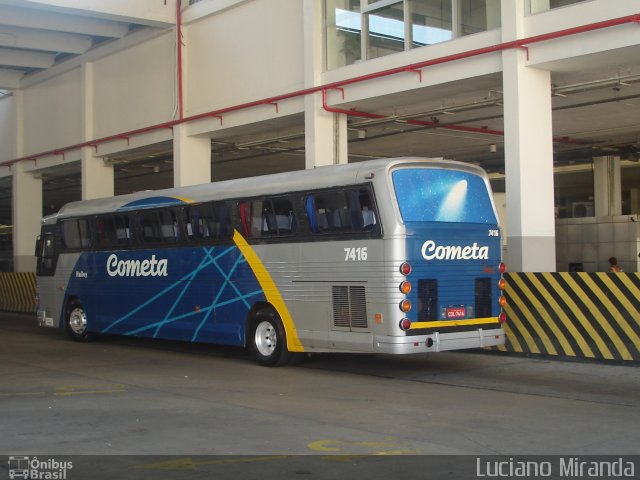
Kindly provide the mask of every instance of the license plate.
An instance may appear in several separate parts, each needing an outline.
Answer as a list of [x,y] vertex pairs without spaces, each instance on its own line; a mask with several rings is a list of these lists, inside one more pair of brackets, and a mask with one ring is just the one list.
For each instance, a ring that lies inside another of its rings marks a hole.
[[449,319],[458,319],[465,318],[466,316],[466,307],[448,307],[446,310],[446,318]]

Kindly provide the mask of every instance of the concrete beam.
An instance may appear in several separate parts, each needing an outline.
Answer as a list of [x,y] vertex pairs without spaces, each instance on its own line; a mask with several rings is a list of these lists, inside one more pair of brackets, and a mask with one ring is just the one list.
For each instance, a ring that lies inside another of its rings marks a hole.
[[[129,25],[126,23],[74,15],[69,11],[62,13],[38,10],[31,8],[20,8],[2,3],[0,5],[0,25],[58,31],[63,32],[117,38],[125,36],[129,30]],[[21,5],[31,2],[22,1]]]
[[[175,10],[176,0],[163,1],[155,0],[111,0],[107,1],[101,0],[84,0],[80,3],[76,0],[0,0],[0,4],[6,4],[24,7],[41,11],[47,11],[65,13],[71,15],[79,15],[113,21],[139,24],[156,27],[167,28],[175,25]],[[187,0],[183,0],[182,4],[187,5]]]
[[77,54],[85,53],[92,45],[92,38],[86,35],[65,33],[57,32],[5,26],[0,26],[0,47],[8,47],[35,50],[54,52],[63,52]]
[[0,69],[0,89],[6,89],[10,90],[20,88],[20,81],[24,74],[25,73],[19,70],[4,69]]
[[48,68],[54,64],[56,54],[18,50],[4,48],[0,48],[0,65],[31,68]]

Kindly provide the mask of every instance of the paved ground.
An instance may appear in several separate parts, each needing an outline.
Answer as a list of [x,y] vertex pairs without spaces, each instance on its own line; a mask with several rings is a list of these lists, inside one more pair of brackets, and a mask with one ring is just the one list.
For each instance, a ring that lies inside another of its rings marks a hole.
[[[167,459],[125,457],[130,473],[135,466],[136,476],[118,478],[143,478],[140,472],[170,471],[174,474],[211,468],[224,459],[226,468],[235,465],[235,456],[244,455],[241,466],[256,461],[265,475],[272,467],[275,473],[286,467],[300,475],[315,474],[327,466],[328,455],[360,456],[399,454],[444,455],[640,455],[640,367],[537,360],[484,353],[452,353],[407,357],[331,355],[313,357],[301,366],[274,369],[257,366],[240,349],[112,337],[87,344],[73,343],[61,332],[35,327],[35,318],[0,313],[0,454],[9,455],[136,455],[178,455]],[[374,461],[369,461],[369,477],[380,471]],[[196,455],[225,455],[233,457],[192,457]],[[404,460],[401,468],[408,468],[412,460]]]

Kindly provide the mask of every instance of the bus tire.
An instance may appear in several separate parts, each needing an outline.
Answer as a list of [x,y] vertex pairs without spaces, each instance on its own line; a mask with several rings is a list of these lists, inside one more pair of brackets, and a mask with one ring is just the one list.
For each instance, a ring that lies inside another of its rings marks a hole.
[[95,334],[90,333],[88,329],[86,312],[80,303],[76,302],[72,302],[68,306],[65,317],[65,329],[68,336],[74,341],[83,342],[90,341],[95,339]]
[[292,360],[293,356],[286,346],[287,341],[283,324],[279,317],[274,311],[259,311],[252,322],[249,331],[249,348],[254,359],[260,364],[264,366],[282,366],[287,364]]

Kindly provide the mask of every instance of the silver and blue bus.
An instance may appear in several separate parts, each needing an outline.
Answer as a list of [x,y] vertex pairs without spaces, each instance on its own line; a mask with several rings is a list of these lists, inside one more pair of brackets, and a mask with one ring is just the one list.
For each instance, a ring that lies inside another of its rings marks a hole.
[[260,364],[274,366],[289,364],[312,352],[410,354],[495,346],[505,343],[504,285],[500,230],[487,176],[483,170],[472,165],[439,159],[402,158],[377,160],[91,200],[68,203],[56,214],[43,218],[37,245],[38,324],[64,330],[75,341],[88,341],[103,333],[247,347]]

